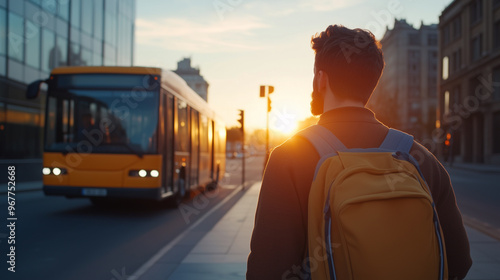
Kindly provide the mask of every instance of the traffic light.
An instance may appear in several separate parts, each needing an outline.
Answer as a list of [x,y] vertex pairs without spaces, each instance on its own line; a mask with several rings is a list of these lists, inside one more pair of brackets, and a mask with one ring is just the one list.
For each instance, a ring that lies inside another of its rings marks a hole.
[[267,102],[268,106],[268,112],[270,112],[272,107],[271,106],[271,100],[268,96],[268,104]]
[[450,146],[450,143],[451,135],[452,134],[448,133],[446,135],[445,145],[448,146]]
[[268,95],[273,93],[274,91],[274,86],[269,86],[261,85],[260,88],[260,97],[265,97],[266,95],[266,86],[268,89]]
[[238,119],[238,123],[239,121],[241,125],[240,129],[243,133],[244,129],[244,110],[240,110],[242,109],[238,110],[240,111],[239,116],[240,114],[240,119]]

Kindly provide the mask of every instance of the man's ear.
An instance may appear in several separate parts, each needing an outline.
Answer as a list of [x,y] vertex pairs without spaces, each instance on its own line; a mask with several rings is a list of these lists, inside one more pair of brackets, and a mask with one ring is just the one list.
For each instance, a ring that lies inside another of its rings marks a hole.
[[329,86],[329,81],[328,76],[325,71],[320,70],[318,73],[318,90],[321,92],[325,92]]

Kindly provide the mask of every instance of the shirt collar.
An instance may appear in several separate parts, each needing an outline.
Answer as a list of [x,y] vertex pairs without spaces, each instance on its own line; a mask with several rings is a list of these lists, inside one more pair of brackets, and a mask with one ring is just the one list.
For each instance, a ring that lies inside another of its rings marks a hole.
[[322,114],[319,119],[318,124],[322,124],[344,122],[361,122],[380,123],[375,117],[374,112],[367,108],[361,107],[341,107],[329,111]]

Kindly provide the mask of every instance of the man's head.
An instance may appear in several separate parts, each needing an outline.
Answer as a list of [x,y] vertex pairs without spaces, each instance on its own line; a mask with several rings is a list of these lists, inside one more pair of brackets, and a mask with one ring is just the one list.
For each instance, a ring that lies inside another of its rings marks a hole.
[[314,69],[315,75],[313,83],[313,90],[311,106],[311,111],[314,116],[323,113],[325,90],[320,87],[320,79],[328,79],[327,85],[335,97],[336,100],[357,102],[365,105],[368,101],[376,86],[382,73],[384,66],[384,61],[380,43],[375,38],[373,34],[369,31],[358,29],[349,29],[340,25],[329,25],[326,30],[312,37],[311,44],[315,52],[315,64]]

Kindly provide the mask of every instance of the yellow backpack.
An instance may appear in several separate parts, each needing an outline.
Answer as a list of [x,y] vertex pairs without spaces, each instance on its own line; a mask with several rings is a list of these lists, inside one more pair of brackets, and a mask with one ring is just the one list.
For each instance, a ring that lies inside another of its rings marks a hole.
[[372,149],[348,149],[327,129],[319,125],[315,125],[298,133],[313,144],[320,156],[309,195],[308,220],[308,260],[310,276],[313,280],[324,279],[349,280],[416,280],[448,279],[444,241],[435,206],[429,189],[414,158],[408,154],[413,144],[413,137],[400,131],[391,129],[380,147]]

